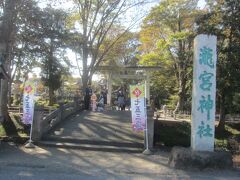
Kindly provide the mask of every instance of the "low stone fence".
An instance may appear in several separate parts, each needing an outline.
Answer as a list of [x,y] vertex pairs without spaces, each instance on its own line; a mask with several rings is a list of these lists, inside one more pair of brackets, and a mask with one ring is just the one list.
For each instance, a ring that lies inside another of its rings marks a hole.
[[[164,112],[163,110],[158,110],[154,112],[154,117],[155,119],[162,118],[167,118],[169,117],[174,118],[173,112],[172,110],[168,110]],[[225,122],[234,123],[240,123],[240,114],[226,114],[225,118]],[[180,112],[176,113],[176,114],[175,118],[178,119],[191,119],[191,112],[187,111],[184,111]],[[218,114],[216,114],[215,119],[217,122],[219,119],[220,115]]]
[[232,114],[227,114],[225,117],[225,121],[228,122],[240,122],[240,115],[239,114],[235,114],[231,115]]
[[[18,114],[22,116],[23,114],[23,109],[22,105],[20,106],[12,106],[8,107],[8,112],[11,113]],[[45,117],[46,116],[52,112],[53,111],[57,109],[54,107],[50,107],[52,106],[48,107],[44,107],[43,109]]]
[[32,137],[33,141],[38,141],[46,134],[58,124],[65,119],[77,112],[83,109],[83,104],[81,101],[77,100],[76,100],[72,103],[64,104],[60,104],[60,107],[46,116],[44,116],[44,110],[41,108],[35,108],[34,115],[32,134]]

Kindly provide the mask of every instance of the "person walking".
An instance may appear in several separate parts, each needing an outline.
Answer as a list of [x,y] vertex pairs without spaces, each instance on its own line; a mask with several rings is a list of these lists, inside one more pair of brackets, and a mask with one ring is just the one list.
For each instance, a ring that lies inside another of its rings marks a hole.
[[107,104],[107,97],[108,91],[106,87],[104,87],[103,91],[102,89],[102,93],[104,100],[104,105]]
[[123,92],[120,90],[117,97],[118,105],[118,109],[122,111],[126,110],[125,109],[125,98]]
[[91,97],[92,107],[92,111],[96,111],[97,107],[97,97],[95,93],[97,92],[93,92],[92,96]]

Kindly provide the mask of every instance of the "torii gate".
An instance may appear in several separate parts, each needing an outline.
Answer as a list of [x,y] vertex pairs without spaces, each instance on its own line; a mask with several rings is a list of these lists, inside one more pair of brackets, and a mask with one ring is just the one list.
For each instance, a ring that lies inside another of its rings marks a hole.
[[[107,73],[107,87],[108,91],[107,98],[107,104],[110,105],[111,105],[112,90],[112,79],[116,78],[127,79],[140,79],[145,80],[145,96],[147,100],[148,104],[150,101],[150,84],[149,71],[153,71],[160,70],[161,67],[157,66],[100,66],[95,70],[100,71],[106,71]],[[141,71],[139,70],[144,71],[145,75],[141,75],[131,74],[125,74],[126,72],[133,71]],[[125,73],[122,73],[123,72]]]

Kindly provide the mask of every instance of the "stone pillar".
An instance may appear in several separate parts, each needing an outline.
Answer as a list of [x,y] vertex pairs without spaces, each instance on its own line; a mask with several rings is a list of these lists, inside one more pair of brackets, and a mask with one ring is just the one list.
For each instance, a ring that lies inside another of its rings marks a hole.
[[146,71],[145,85],[145,97],[147,101],[146,100],[148,106],[149,104],[150,106],[150,80],[149,75]]
[[145,138],[144,139],[144,145],[146,149],[146,138],[148,138],[148,145],[149,149],[153,149],[154,132],[154,118],[153,120],[154,113],[153,109],[151,109],[148,105],[147,110],[147,122],[148,132],[148,136],[146,136],[146,131],[144,131]]
[[107,97],[107,104],[110,105],[111,105],[111,101],[112,89],[112,77],[111,73],[109,73],[107,79],[108,79],[107,82],[107,88],[108,92]]
[[[64,112],[64,104],[65,103],[61,102],[59,104],[59,111],[57,119],[59,123],[60,122],[61,122],[64,117],[63,118]],[[74,103],[75,107],[74,107],[76,111],[76,104],[74,101]]]
[[214,151],[214,143],[215,121],[215,107],[216,85],[216,62],[217,58],[216,53],[216,44],[217,40],[216,36],[198,35],[194,40],[194,61],[193,82],[192,105],[192,113],[191,136],[191,148],[195,151]]
[[43,118],[44,116],[43,112],[43,108],[39,107],[35,107],[34,112],[33,120],[32,129],[32,140],[35,141],[35,142],[40,140],[42,136],[43,132],[42,125]]
[[79,99],[76,95],[74,98],[74,113],[78,112],[80,109],[80,105],[79,102],[80,104]]

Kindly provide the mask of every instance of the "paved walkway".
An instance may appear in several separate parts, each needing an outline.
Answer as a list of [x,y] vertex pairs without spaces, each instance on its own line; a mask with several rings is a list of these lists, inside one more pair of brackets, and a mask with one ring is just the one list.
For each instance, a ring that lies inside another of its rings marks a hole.
[[[142,143],[142,134],[134,133],[131,129],[130,116],[130,112],[107,112],[101,113],[83,112],[78,115],[64,122],[63,124],[50,134],[49,138],[52,138],[52,143],[56,139],[64,145],[62,146],[51,147],[47,146],[38,146],[33,149],[27,149],[22,146],[17,146],[13,144],[3,143],[0,146],[0,179],[9,180],[17,180],[22,179],[27,180],[31,179],[38,180],[56,180],[101,179],[189,179],[226,179],[237,180],[240,176],[240,172],[236,170],[207,170],[203,171],[193,170],[189,170],[185,171],[172,169],[168,165],[169,149],[163,149],[155,151],[153,155],[147,156],[140,153],[129,153],[122,151],[117,152],[113,151],[111,152],[103,150],[99,151],[95,149],[84,150],[80,148],[65,147],[69,144],[64,144],[70,141],[74,144],[88,143],[89,147],[93,146],[96,141],[100,140],[103,146],[112,146],[111,143],[114,142],[127,143],[131,149],[130,144]],[[118,143],[112,145],[120,148]]]
[[42,145],[55,146],[67,148],[67,147],[72,148],[103,151],[108,152],[114,151],[123,152],[143,152],[143,132],[134,132],[131,127],[131,113],[128,111],[112,111],[98,112],[84,111],[70,119],[66,120],[62,123],[53,131],[45,137],[43,142],[41,142]]
[[169,152],[167,151],[161,150],[150,156],[146,156],[139,153],[114,153],[94,151],[88,151],[76,149],[55,148],[45,147],[37,147],[34,149],[25,149],[24,147],[20,146],[11,145],[3,143],[0,147],[0,179],[7,180],[17,180],[22,179],[27,180],[31,179],[32,180],[65,180],[94,179],[149,179],[177,179],[186,180],[191,179],[222,180],[226,179],[233,180],[238,180],[240,176],[240,172],[231,170],[204,170],[206,171],[190,170],[186,171],[169,168],[168,164],[167,164]]
[[84,111],[71,119],[67,120],[58,127],[50,136],[52,137],[69,138],[84,139],[102,141],[116,141],[137,142],[142,142],[143,138],[142,133],[137,133],[132,131],[131,124],[131,116],[130,111],[110,111],[100,112]]

